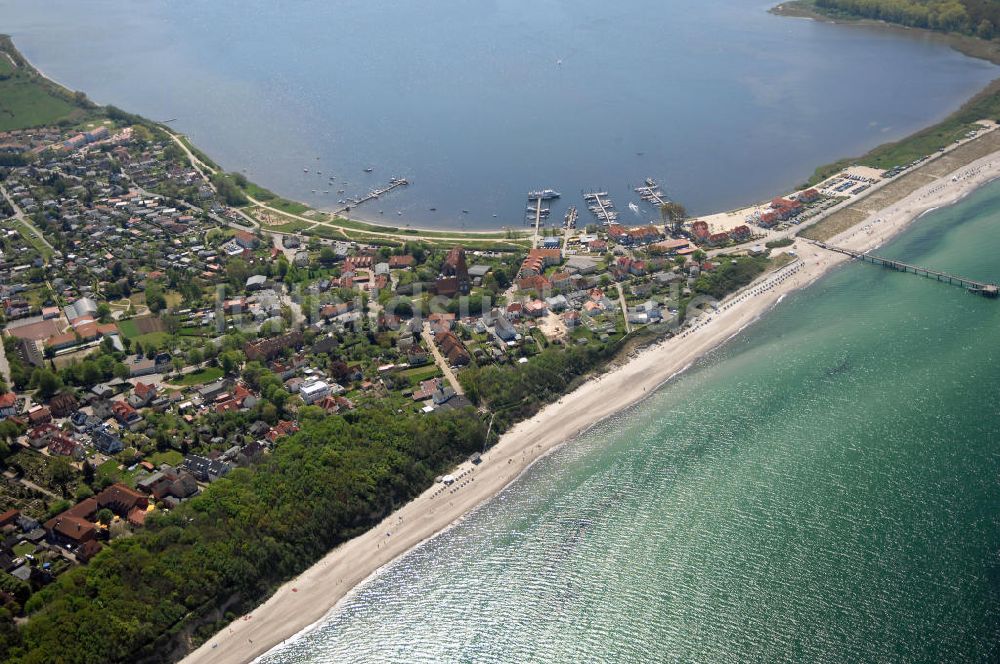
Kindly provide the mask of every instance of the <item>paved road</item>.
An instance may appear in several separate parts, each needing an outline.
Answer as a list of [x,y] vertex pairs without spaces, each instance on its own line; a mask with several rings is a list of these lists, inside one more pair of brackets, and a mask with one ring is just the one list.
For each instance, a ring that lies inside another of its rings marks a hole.
[[21,222],[49,248],[53,252],[57,251],[55,249],[38,229],[34,225],[30,219],[16,203],[9,194],[5,187],[0,184],[0,192],[10,205],[14,211],[14,218]]
[[[214,170],[202,162],[187,146],[177,135],[170,133],[172,139],[187,156],[191,164],[210,188],[218,195],[218,191],[207,173],[213,173]],[[256,220],[237,208],[231,208],[249,224],[251,228],[259,229],[260,225]],[[222,224],[241,226],[225,220],[212,213],[211,217]]]
[[435,362],[444,374],[455,393],[459,395],[464,395],[464,391],[447,361],[440,352],[435,343],[431,331],[430,323],[425,322],[421,332],[421,336],[430,350],[435,360]]
[[[481,235],[495,235],[498,231],[494,230],[486,231],[463,231],[462,235],[453,237],[445,236],[430,236],[383,232],[365,229],[360,229],[365,234],[402,240],[426,240],[434,242],[443,242],[465,240],[472,238],[482,242],[497,243],[508,243],[512,240],[501,238],[477,237]],[[347,226],[294,214],[270,206],[252,197],[246,196],[254,205],[266,211],[315,225],[323,225],[343,232],[347,230],[359,231],[359,229]],[[207,173],[213,173],[214,169],[205,164],[190,150],[178,136],[171,134],[172,139],[187,155],[192,165],[215,192],[215,188]],[[260,223],[242,211],[234,208],[238,214],[252,224],[254,228],[260,228]],[[345,232],[345,238],[349,237]]]

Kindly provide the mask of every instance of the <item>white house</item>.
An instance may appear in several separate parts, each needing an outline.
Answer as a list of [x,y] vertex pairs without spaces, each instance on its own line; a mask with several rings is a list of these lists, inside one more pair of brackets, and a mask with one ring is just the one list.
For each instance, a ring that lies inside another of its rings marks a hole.
[[317,380],[303,383],[298,390],[303,400],[306,404],[312,404],[319,400],[324,398],[330,394],[330,386],[325,382],[321,380]]

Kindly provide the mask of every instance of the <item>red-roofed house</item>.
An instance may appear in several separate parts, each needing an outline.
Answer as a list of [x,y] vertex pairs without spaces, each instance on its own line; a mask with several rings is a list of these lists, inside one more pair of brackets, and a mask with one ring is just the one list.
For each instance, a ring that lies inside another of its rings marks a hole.
[[517,286],[519,290],[534,291],[541,293],[551,287],[551,283],[543,276],[539,275],[535,275],[517,279]]
[[732,229],[729,233],[734,240],[741,241],[749,239],[752,234],[751,229],[746,225],[741,225]]
[[137,382],[134,388],[134,393],[129,400],[130,405],[136,408],[140,408],[146,406],[156,398],[157,391],[154,385]]
[[15,393],[11,392],[6,392],[0,396],[0,418],[5,418],[16,414],[17,399]]
[[292,434],[298,431],[298,426],[293,422],[283,420],[270,429],[267,435],[268,440],[273,444],[279,439]]
[[811,203],[819,199],[820,195],[818,191],[814,188],[810,188],[802,192],[798,195],[798,199],[804,203]]
[[50,455],[61,456],[67,456],[81,461],[86,456],[83,448],[76,442],[65,436],[59,435],[54,437],[50,440],[47,448]]
[[255,249],[259,243],[258,239],[253,235],[245,231],[237,231],[234,238],[239,246],[245,249]]
[[413,256],[409,255],[404,255],[402,256],[390,256],[388,264],[391,269],[403,269],[413,267],[415,260]]
[[770,228],[777,224],[780,219],[777,213],[773,212],[766,212],[760,215],[758,225],[764,228]]
[[708,244],[714,246],[718,246],[726,243],[731,240],[730,234],[726,232],[720,232],[711,234],[708,239]]
[[139,420],[140,416],[134,408],[124,401],[117,401],[112,404],[112,413],[117,421],[121,424],[126,426]]
[[31,424],[35,426],[51,422],[52,418],[51,412],[48,407],[40,406],[33,406],[28,412],[28,419]]

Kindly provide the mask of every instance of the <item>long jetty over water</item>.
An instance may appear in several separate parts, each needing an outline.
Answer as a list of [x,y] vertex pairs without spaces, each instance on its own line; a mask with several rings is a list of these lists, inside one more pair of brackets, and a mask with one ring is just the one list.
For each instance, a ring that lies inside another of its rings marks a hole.
[[356,207],[369,201],[377,199],[399,187],[407,186],[410,183],[404,178],[393,177],[389,182],[389,184],[382,187],[371,190],[367,195],[348,200],[348,205],[336,211],[338,213],[349,212],[352,207]]
[[849,256],[853,258],[881,266],[885,268],[903,272],[908,272],[921,276],[934,279],[964,288],[970,292],[990,298],[997,298],[1000,294],[1000,287],[996,284],[986,283],[947,273],[933,270],[864,252],[860,252],[819,242],[813,242],[816,246]]

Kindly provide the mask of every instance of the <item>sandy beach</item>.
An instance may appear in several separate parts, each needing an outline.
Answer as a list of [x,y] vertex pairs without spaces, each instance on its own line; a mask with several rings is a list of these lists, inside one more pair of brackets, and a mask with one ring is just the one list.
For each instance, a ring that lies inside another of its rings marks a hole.
[[[715,312],[703,315],[673,338],[648,347],[630,361],[586,383],[504,434],[498,444],[484,455],[481,465],[464,464],[452,472],[458,480],[451,487],[433,486],[371,530],[333,550],[297,578],[283,585],[260,607],[229,624],[183,661],[190,663],[233,664],[251,661],[322,619],[347,594],[383,566],[452,525],[512,482],[538,458],[570,440],[597,422],[637,402],[711,350],[740,332],[791,292],[809,284],[848,258],[800,239],[785,251],[794,252],[795,260],[721,302]],[[931,182],[830,240],[829,244],[865,251],[876,248],[926,211],[951,204],[1000,175],[1000,152],[996,152]]]

